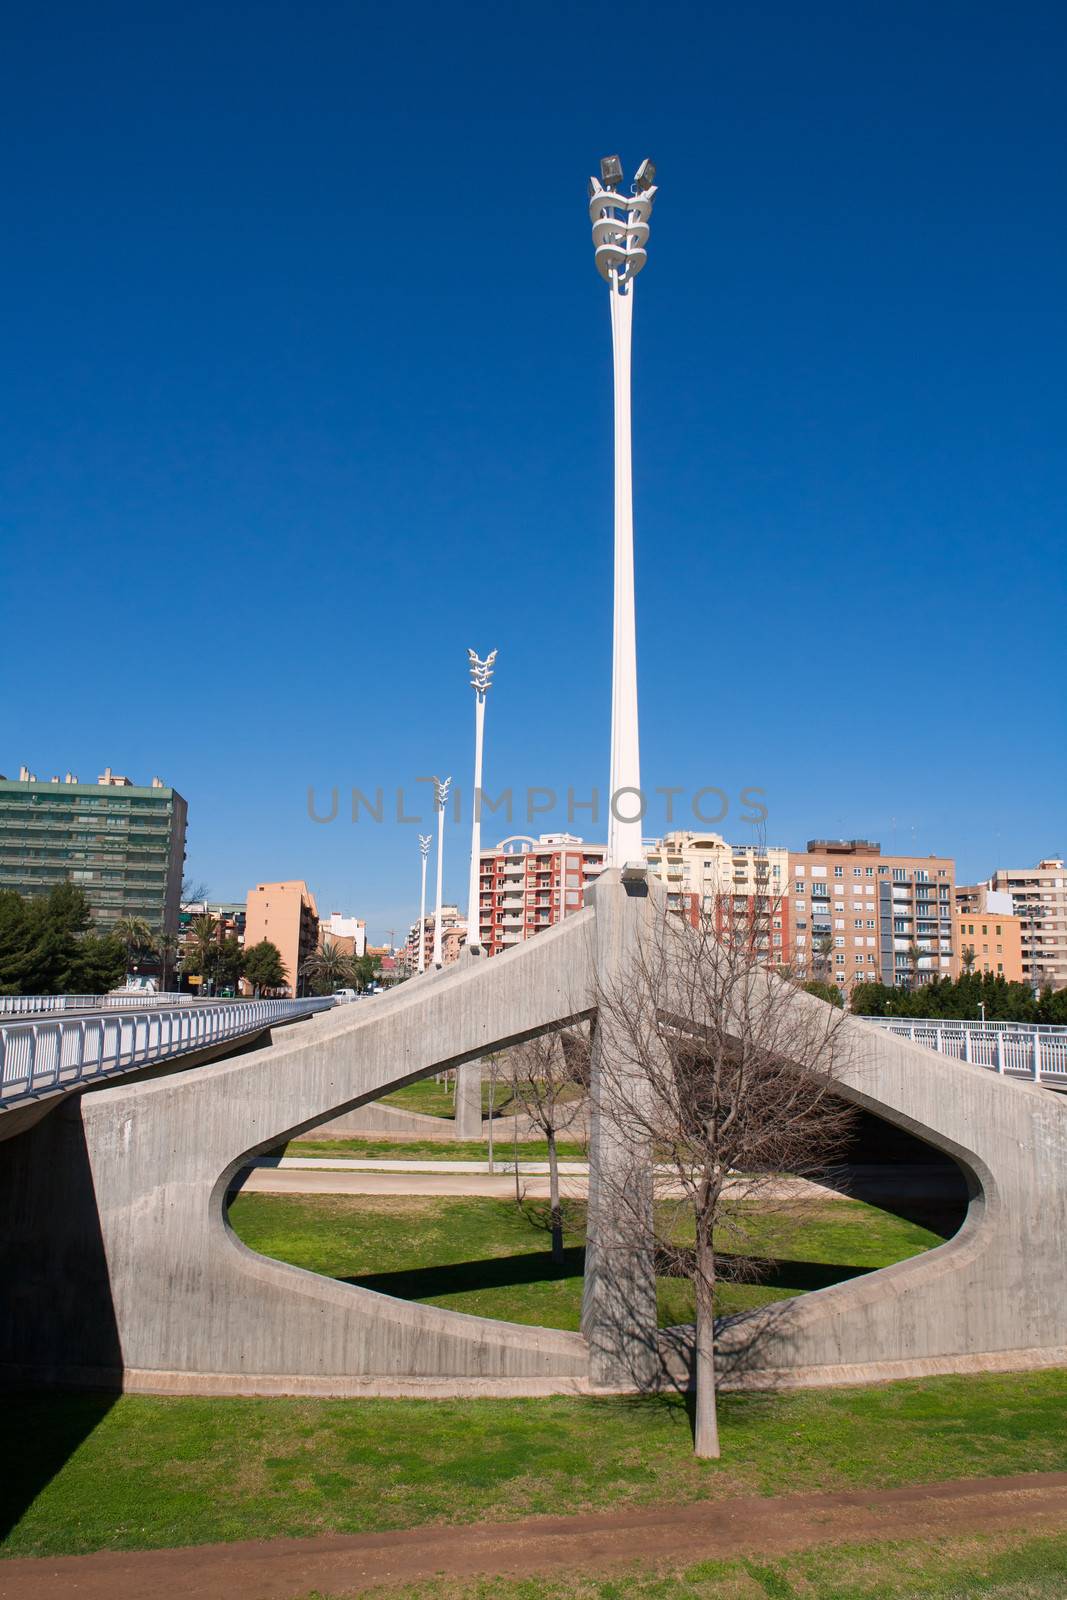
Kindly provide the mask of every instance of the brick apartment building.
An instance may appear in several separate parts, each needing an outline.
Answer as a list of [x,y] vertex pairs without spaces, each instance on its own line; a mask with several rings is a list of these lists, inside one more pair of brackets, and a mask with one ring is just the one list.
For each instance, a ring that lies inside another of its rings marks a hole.
[[481,942],[488,956],[495,955],[531,937],[584,905],[586,888],[602,871],[607,858],[606,845],[589,845],[580,838],[567,834],[546,834],[538,837],[514,836],[481,853],[479,886]]
[[941,857],[882,856],[879,843],[861,839],[845,840],[810,840],[806,852],[790,852],[789,893],[794,944],[793,966],[798,975],[836,983],[847,995],[858,981],[876,981],[891,985],[911,986],[958,975],[958,956],[955,944],[954,860]]

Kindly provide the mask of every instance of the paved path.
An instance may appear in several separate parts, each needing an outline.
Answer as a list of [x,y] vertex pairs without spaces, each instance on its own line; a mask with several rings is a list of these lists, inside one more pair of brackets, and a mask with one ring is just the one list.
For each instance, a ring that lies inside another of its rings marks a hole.
[[[509,1199],[515,1195],[514,1169],[488,1174],[483,1163],[436,1162],[346,1161],[335,1158],[285,1158],[279,1163],[256,1164],[245,1171],[240,1186],[243,1192],[288,1194],[377,1195],[420,1197],[474,1196]],[[778,1198],[833,1200],[844,1198],[839,1192],[800,1179],[783,1179],[773,1187]],[[529,1199],[549,1197],[548,1164],[520,1163],[520,1188]],[[561,1166],[561,1192],[568,1198],[585,1199],[588,1189],[588,1168],[575,1162]]]
[[570,1518],[536,1518],[513,1522],[425,1528],[377,1534],[263,1541],[125,1553],[102,1552],[87,1556],[0,1561],[0,1600],[280,1600],[294,1600],[316,1590],[333,1596],[356,1595],[375,1585],[416,1583],[437,1577],[520,1576],[555,1570],[605,1572],[633,1563],[654,1563],[667,1557],[673,1566],[742,1555],[775,1556],[819,1545],[910,1538],[938,1538],[974,1531],[1062,1531],[1067,1520],[1067,1472],[925,1484],[905,1488],[771,1498],[759,1497],[651,1507]]
[[[255,1167],[245,1175],[241,1184],[242,1191],[284,1194],[378,1195],[428,1197],[469,1196],[514,1198],[515,1177],[510,1174],[473,1174],[446,1170],[451,1164],[441,1163],[433,1174],[420,1173],[374,1172],[363,1169],[341,1170],[337,1163],[327,1162],[320,1169],[305,1161],[298,1169],[275,1167]],[[549,1192],[549,1178],[538,1176],[519,1176],[522,1189],[529,1198],[546,1198]],[[570,1177],[562,1180],[563,1191],[569,1196],[584,1198],[587,1192],[587,1178]]]

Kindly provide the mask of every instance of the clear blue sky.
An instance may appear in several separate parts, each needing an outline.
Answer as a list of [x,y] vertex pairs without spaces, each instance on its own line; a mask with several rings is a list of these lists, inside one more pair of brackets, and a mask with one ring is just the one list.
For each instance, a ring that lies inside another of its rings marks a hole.
[[[1067,15],[1059,4],[915,3],[465,6],[269,3],[13,4],[0,25],[5,186],[5,395],[0,441],[5,709],[0,771],[160,773],[190,801],[189,870],[218,897],[240,897],[256,879],[306,876],[321,905],[365,916],[375,937],[417,914],[416,828],[308,821],[307,786],[394,790],[435,769],[468,781],[473,732],[465,647],[501,651],[488,719],[488,788],[606,784],[610,645],[610,352],[607,295],[593,268],[584,183],[602,153],[657,160],[660,192],[635,314],[637,544],[643,757],[646,783],[766,790],[771,844],[842,832],[956,856],[964,879],[1066,848],[1064,729],[1067,301],[1063,153],[1067,138]],[[465,896],[466,826],[449,834],[445,891]],[[736,805],[721,831],[745,837]]]

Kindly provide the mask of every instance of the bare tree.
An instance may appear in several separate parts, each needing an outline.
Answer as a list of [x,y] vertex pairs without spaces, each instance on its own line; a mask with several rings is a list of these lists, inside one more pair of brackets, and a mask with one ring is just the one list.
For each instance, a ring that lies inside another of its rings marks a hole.
[[782,1176],[816,1178],[839,1149],[851,1119],[851,1109],[835,1094],[843,1058],[842,1013],[767,970],[768,949],[760,923],[773,917],[773,900],[760,896],[741,918],[716,911],[684,920],[651,910],[645,936],[620,970],[598,983],[596,1082],[601,1117],[609,1113],[615,1132],[615,1152],[635,1152],[632,1164],[615,1159],[601,1173],[614,1228],[646,1241],[651,1226],[659,1264],[691,1280],[695,1305],[695,1450],[700,1457],[720,1454],[716,1406],[715,1301],[720,1278],[758,1275],[769,1210],[795,1203],[796,1187]]
[[577,1128],[584,1118],[585,1087],[588,1082],[588,1042],[584,1034],[572,1031],[566,1034],[545,1035],[515,1047],[506,1055],[504,1068],[513,1102],[545,1137],[547,1143],[550,1184],[550,1219],[553,1259],[560,1264],[564,1259],[564,1218],[560,1192],[558,1146],[559,1136]]

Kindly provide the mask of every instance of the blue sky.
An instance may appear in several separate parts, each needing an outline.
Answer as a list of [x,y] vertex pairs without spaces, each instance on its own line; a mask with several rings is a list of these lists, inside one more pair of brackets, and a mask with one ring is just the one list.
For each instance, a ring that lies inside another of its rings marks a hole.
[[[435,770],[469,781],[473,717],[465,648],[500,649],[487,726],[487,787],[587,792],[607,781],[611,574],[610,341],[606,293],[593,268],[584,185],[601,153],[657,160],[660,191],[635,309],[635,473],[644,783],[723,788],[734,804],[720,831],[745,838],[737,795],[749,784],[767,791],[769,843],[857,833],[901,849],[955,854],[963,879],[1067,849],[1063,734],[1067,331],[1062,154],[1067,133],[1067,16],[1054,4],[561,5],[99,4],[7,5],[0,25],[5,192],[5,393],[0,441],[5,711],[0,771],[160,773],[190,800],[189,870],[219,898],[240,897],[256,879],[306,876],[322,908],[363,914],[376,938],[417,914],[416,826],[310,822],[306,791],[395,789]],[[465,897],[467,824],[448,836],[445,892]]]

